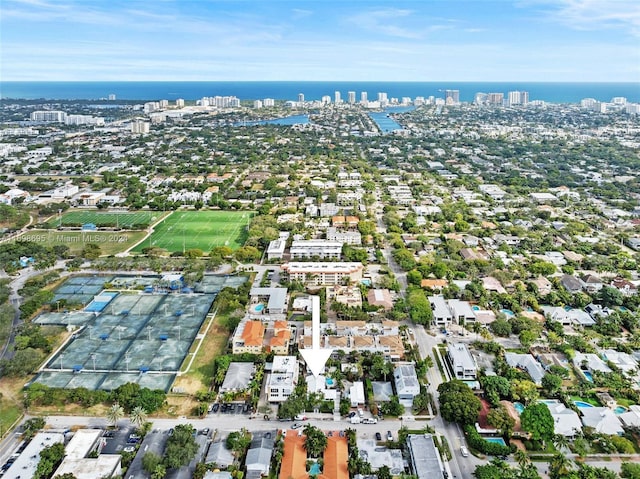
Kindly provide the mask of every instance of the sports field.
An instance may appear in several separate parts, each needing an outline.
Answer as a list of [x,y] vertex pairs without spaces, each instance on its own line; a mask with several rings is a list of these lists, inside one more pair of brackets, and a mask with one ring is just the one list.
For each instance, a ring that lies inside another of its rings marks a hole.
[[69,231],[47,230],[31,230],[15,239],[18,242],[30,242],[39,244],[50,247],[58,245],[63,245],[68,246],[71,254],[75,255],[79,254],[88,243],[97,244],[100,248],[101,255],[112,255],[125,251],[133,245],[140,241],[146,235],[146,231],[119,231],[115,232],[103,231]]
[[130,212],[128,211],[119,212],[99,211],[76,211],[64,212],[60,217],[56,216],[51,218],[47,223],[53,226],[80,226],[86,224],[94,224],[98,227],[117,227],[127,229],[143,229],[162,217],[163,212],[143,211]]
[[165,249],[170,252],[181,251],[191,249],[199,249],[206,253],[217,246],[227,246],[234,250],[242,246],[246,237],[248,224],[253,212],[207,211],[175,211],[154,227],[154,231],[150,237],[134,248],[132,252],[141,252],[143,248],[153,246]]

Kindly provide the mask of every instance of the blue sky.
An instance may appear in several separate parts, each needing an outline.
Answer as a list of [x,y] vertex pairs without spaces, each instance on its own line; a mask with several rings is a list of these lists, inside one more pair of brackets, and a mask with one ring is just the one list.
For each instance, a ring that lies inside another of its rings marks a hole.
[[459,0],[373,1],[357,0],[225,0],[0,0],[0,78],[4,80],[204,80],[461,81],[640,81],[640,0],[521,0],[517,1]]

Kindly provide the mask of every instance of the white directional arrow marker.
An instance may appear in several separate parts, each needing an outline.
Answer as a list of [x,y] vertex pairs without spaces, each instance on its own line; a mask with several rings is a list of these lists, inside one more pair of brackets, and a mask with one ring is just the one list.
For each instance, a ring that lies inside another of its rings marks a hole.
[[311,296],[312,314],[312,345],[311,349],[301,349],[300,352],[308,367],[314,377],[318,377],[323,371],[326,363],[332,353],[332,349],[328,348],[320,348],[320,296]]

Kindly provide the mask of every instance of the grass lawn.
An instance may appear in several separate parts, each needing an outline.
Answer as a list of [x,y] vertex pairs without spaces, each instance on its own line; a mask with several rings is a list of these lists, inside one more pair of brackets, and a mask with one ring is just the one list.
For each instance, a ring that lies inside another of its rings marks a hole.
[[3,437],[9,428],[20,418],[22,414],[22,410],[20,406],[8,400],[0,400],[0,437]]
[[[219,314],[213,319],[213,323],[209,329],[197,354],[189,371],[176,379],[173,387],[180,388],[189,394],[194,394],[198,391],[207,390],[211,387],[214,373],[214,362],[215,358],[223,354],[229,337],[229,333],[223,325],[226,319],[226,315]],[[203,324],[201,328],[200,333],[204,331],[211,320],[207,319]],[[190,359],[190,354],[185,359],[182,370],[185,369]],[[194,351],[198,343],[197,339],[192,346],[191,350]]]
[[16,241],[31,242],[35,242],[50,247],[60,245],[68,246],[71,254],[78,254],[82,251],[86,244],[91,243],[97,244],[100,248],[102,255],[111,255],[123,252],[144,238],[147,233],[144,231],[118,231],[114,232],[96,231],[68,231],[46,230],[32,230],[20,236]]
[[65,212],[59,217],[56,215],[50,219],[47,223],[52,226],[77,226],[90,223],[99,227],[103,226],[116,227],[127,229],[143,229],[161,217],[166,213],[151,211],[140,211],[132,212],[126,211],[118,212],[88,210],[88,211],[79,210]]
[[165,249],[170,252],[179,252],[190,249],[199,249],[206,253],[217,246],[227,246],[234,250],[242,246],[247,233],[246,228],[253,212],[215,211],[175,211],[154,227],[154,231],[149,239],[135,247],[132,251],[141,252],[146,247],[153,246]]

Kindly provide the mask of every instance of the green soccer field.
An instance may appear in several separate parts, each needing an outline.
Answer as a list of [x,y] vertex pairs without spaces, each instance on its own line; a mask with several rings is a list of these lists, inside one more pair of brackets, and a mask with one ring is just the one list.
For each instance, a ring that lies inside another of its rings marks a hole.
[[80,211],[69,211],[64,213],[60,217],[56,216],[51,218],[47,223],[53,226],[79,226],[90,223],[94,224],[98,227],[116,227],[128,229],[136,228],[134,229],[143,229],[158,219],[162,217],[163,212],[144,211],[130,212],[126,211],[122,212]]
[[246,237],[248,224],[253,212],[205,211],[175,211],[155,226],[153,234],[131,251],[140,253],[144,248],[153,246],[165,249],[170,252],[180,251],[197,248],[207,253],[217,246],[227,246],[234,250],[242,246]]

